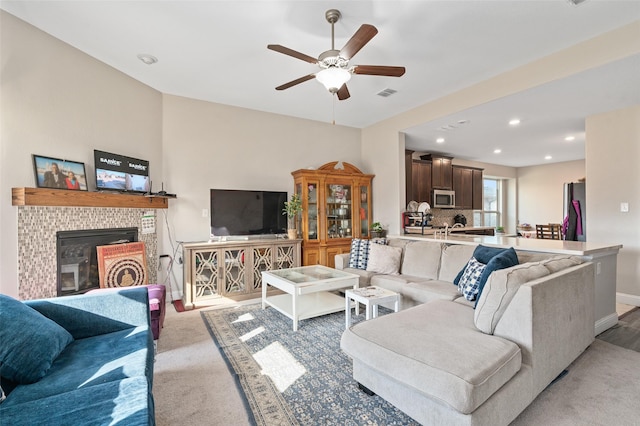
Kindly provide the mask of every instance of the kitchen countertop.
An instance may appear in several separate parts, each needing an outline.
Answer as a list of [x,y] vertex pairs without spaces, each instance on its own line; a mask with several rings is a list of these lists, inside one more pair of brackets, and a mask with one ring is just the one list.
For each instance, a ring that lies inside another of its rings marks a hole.
[[[605,252],[618,251],[623,247],[622,244],[614,244],[587,242],[556,240],[543,239],[523,238],[504,236],[484,236],[466,235],[462,236],[450,235],[446,237],[442,236],[411,234],[406,234],[402,235],[391,235],[387,238],[398,238],[420,240],[443,242],[458,244],[476,245],[479,244],[490,246],[506,248],[512,247],[517,250],[584,256],[588,256]],[[475,227],[467,227],[466,229],[470,229]],[[455,228],[464,230],[465,228]]]
[[[488,226],[466,226],[464,227],[459,227],[455,228],[449,227],[449,232],[459,233],[471,231],[482,231],[494,229],[494,227]],[[417,231],[415,233],[411,233],[406,235],[432,235],[437,232],[444,231],[445,227],[436,227],[438,228],[431,227],[424,227],[424,234],[420,234],[421,230],[421,226],[416,226],[414,227],[409,227]]]

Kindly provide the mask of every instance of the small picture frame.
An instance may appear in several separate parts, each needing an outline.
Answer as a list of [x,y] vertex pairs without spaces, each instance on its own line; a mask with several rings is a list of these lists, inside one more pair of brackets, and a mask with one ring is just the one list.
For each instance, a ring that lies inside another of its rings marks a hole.
[[88,190],[84,163],[33,154],[33,161],[36,186],[39,188],[45,188],[86,191]]

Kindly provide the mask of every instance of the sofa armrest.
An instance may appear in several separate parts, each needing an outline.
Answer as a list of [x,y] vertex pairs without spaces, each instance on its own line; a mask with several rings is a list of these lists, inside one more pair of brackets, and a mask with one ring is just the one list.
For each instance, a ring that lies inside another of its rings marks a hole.
[[350,253],[345,253],[343,254],[339,254],[335,255],[335,269],[342,270],[349,266]]
[[532,366],[533,372],[535,394],[539,393],[590,345],[595,337],[595,279],[594,264],[587,262],[535,280],[521,286],[495,328],[494,335],[513,341],[521,347],[524,363]]
[[26,304],[57,323],[68,331],[75,339],[79,339],[104,334],[135,327],[142,326],[150,327],[150,319],[148,295],[148,291],[146,287],[121,289],[113,292],[99,292],[90,294],[25,301]]

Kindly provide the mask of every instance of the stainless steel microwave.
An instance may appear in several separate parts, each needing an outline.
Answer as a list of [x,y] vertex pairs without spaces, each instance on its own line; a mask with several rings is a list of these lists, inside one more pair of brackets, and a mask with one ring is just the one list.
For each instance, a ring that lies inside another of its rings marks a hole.
[[433,195],[432,199],[434,208],[455,208],[455,191],[449,190],[439,190],[435,189],[437,190],[433,190]]

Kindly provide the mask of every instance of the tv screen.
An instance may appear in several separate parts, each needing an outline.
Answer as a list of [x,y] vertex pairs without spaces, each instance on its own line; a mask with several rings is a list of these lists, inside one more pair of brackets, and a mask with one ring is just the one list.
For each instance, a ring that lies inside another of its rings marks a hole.
[[211,189],[210,193],[211,211],[211,235],[216,236],[261,235],[286,233],[287,217],[282,213],[287,196],[287,192],[243,190]]
[[150,191],[149,170],[149,162],[144,160],[129,157],[97,150],[94,150],[94,162],[96,177],[96,186],[98,190],[105,190],[137,192],[142,193]]

